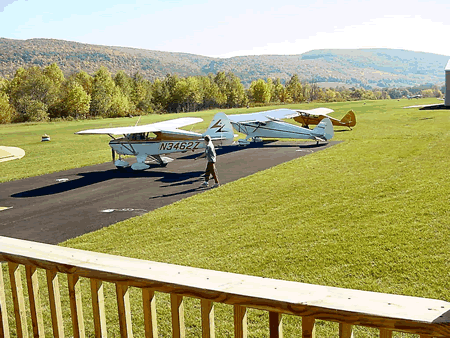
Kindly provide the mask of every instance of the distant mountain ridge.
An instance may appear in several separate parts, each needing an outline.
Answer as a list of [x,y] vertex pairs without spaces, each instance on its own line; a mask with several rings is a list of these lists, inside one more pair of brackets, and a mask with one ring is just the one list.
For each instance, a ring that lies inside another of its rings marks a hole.
[[450,57],[436,54],[394,49],[333,49],[315,50],[297,55],[273,55],[241,56],[229,58],[216,58],[184,53],[167,52],[123,47],[105,46],[51,39],[41,39],[19,40],[0,38],[0,77],[12,78],[19,67],[42,66],[57,63],[66,76],[82,70],[92,74],[102,66],[106,66],[113,74],[121,69],[130,75],[138,72],[148,79],[162,78],[168,74],[176,74],[183,77],[189,76],[215,74],[221,71],[232,72],[240,78],[243,84],[248,86],[255,79],[279,78],[283,82],[288,81],[294,73],[302,80],[313,82],[333,82],[368,88],[377,87],[403,87],[428,84],[443,84],[445,75],[444,69]]

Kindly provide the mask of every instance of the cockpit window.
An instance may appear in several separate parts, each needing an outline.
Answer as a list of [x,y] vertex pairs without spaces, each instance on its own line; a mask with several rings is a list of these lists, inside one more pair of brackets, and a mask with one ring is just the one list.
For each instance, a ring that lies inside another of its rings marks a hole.
[[155,135],[152,133],[146,132],[148,133],[141,133],[127,134],[126,137],[128,140],[133,141],[137,141],[150,140],[155,138]]

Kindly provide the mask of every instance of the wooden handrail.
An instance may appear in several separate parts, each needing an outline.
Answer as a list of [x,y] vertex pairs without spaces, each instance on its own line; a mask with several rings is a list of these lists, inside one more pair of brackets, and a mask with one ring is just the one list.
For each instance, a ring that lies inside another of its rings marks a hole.
[[[339,322],[340,337],[352,337],[352,324],[380,329],[380,337],[391,337],[393,330],[419,334],[423,337],[450,337],[450,303],[438,300],[314,285],[189,267],[135,259],[9,238],[0,236],[0,261],[8,262],[13,296],[17,330],[27,336],[26,321],[24,317],[24,300],[18,265],[25,265],[32,313],[39,313],[32,318],[33,330],[42,330],[42,314],[36,308],[40,302],[36,298],[38,286],[34,273],[37,268],[46,269],[54,337],[63,336],[57,272],[68,274],[70,304],[75,337],[84,337],[83,313],[80,298],[79,277],[90,278],[95,332],[96,337],[106,336],[106,325],[102,281],[115,283],[118,303],[120,330],[122,337],[132,337],[130,307],[128,295],[128,287],[142,288],[146,337],[155,337],[157,333],[156,313],[154,299],[154,291],[169,293],[171,297],[173,337],[184,337],[183,296],[201,299],[202,310],[201,317],[204,337],[214,337],[213,303],[217,302],[234,305],[235,337],[247,337],[247,308],[251,308],[269,311],[270,337],[282,337],[282,314],[302,316],[302,337],[315,337],[315,319]],[[0,336],[8,338],[9,332],[6,313],[6,297],[0,268]]]

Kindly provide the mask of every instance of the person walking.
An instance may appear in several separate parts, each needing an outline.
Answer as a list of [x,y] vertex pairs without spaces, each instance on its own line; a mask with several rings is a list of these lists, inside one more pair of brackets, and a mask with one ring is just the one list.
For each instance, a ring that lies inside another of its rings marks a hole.
[[195,159],[206,157],[207,161],[207,164],[205,172],[205,179],[203,183],[202,182],[201,187],[208,187],[209,183],[208,182],[211,174],[215,181],[215,184],[211,187],[214,188],[220,186],[215,165],[216,161],[216,154],[214,146],[209,135],[206,135],[204,138],[205,144],[206,142],[205,152],[201,155],[196,158]]

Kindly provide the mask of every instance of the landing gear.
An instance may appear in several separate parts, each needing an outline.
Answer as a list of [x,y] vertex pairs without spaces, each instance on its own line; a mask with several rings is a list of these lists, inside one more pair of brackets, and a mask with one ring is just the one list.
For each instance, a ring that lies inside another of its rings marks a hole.
[[259,137],[252,137],[250,142],[249,140],[250,138],[243,139],[239,139],[238,141],[238,145],[241,146],[247,146],[251,144],[252,143],[258,143],[263,142],[263,139]]
[[246,139],[239,139],[238,141],[238,145],[241,146],[246,146],[250,144],[250,142]]
[[122,159],[122,158],[121,154],[119,154],[119,158],[118,160],[114,159],[116,158],[116,153],[113,148],[112,151],[112,160],[117,169],[122,170],[123,170],[131,165],[130,164]]
[[166,167],[168,163],[169,163],[173,161],[173,159],[165,156],[155,155],[148,155],[146,161],[144,162],[149,164],[152,163],[154,164],[155,163],[162,167]]
[[117,169],[121,170],[125,170],[124,169],[129,167],[130,165],[129,163],[121,159],[114,161],[114,165],[115,165]]

